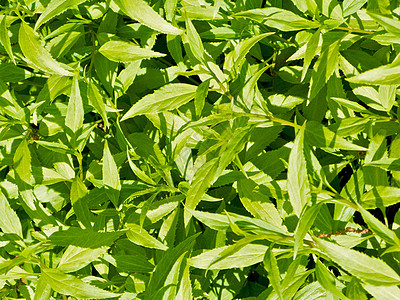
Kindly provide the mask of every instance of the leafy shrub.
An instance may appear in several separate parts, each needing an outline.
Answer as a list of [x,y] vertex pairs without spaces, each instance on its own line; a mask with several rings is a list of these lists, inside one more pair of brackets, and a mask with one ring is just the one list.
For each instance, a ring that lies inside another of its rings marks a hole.
[[400,9],[398,1],[358,0],[331,1],[271,0],[212,1],[76,0],[27,0],[23,1],[1,1],[0,50],[1,193],[0,198],[0,293],[2,298],[47,299],[103,298],[136,299],[368,299],[398,299],[400,292],[399,241],[400,163],[399,107],[400,61]]

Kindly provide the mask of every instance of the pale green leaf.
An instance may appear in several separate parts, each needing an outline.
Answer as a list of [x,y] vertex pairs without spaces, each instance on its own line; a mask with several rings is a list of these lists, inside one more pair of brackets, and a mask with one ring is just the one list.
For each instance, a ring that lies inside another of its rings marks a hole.
[[195,58],[201,62],[203,62],[205,58],[204,51],[203,43],[190,18],[186,17],[185,20],[186,28],[186,32],[189,46]]
[[177,28],[169,23],[165,20],[150,7],[148,3],[143,0],[113,0],[119,7],[123,12],[131,18],[150,28],[162,33],[176,35],[180,35],[183,31]]
[[109,123],[107,116],[107,111],[106,113],[105,104],[102,95],[101,95],[99,90],[95,84],[91,81],[90,81],[87,88],[87,96],[90,103],[96,110],[99,113],[103,120],[106,129],[110,126]]
[[16,63],[12,49],[9,34],[8,27],[13,20],[15,20],[14,17],[7,16],[3,16],[3,17],[0,22],[0,41],[3,45],[4,48],[9,56],[12,60],[15,65]]
[[108,247],[101,247],[93,249],[87,248],[83,248],[70,245],[65,251],[62,256],[57,268],[59,270],[66,273],[78,271],[89,264],[107,251]]
[[386,170],[395,171],[400,171],[400,159],[396,158],[385,158],[375,161],[373,161],[364,165],[365,166],[372,166],[381,168]]
[[147,248],[151,248],[155,249],[164,250],[164,251],[168,249],[168,247],[163,244],[158,240],[149,234],[145,229],[138,225],[131,223],[129,224],[128,225],[128,230],[126,234],[128,239],[132,242],[136,244]]
[[366,151],[367,149],[361,146],[356,145],[350,142],[339,136],[321,124],[317,122],[313,121],[308,121],[305,127],[305,140],[310,146],[331,148],[336,149],[348,150],[359,151]]
[[268,249],[265,254],[263,261],[264,266],[268,273],[268,277],[270,281],[271,284],[278,295],[279,299],[283,300],[281,284],[281,280],[279,268],[277,260],[273,252],[271,247],[268,247]]
[[224,269],[239,268],[253,265],[258,263],[262,261],[267,250],[269,246],[254,244],[247,244],[235,252],[214,264],[211,263],[219,258],[222,252],[226,250],[235,246],[235,245],[226,246],[206,251],[203,253],[189,259],[189,262],[191,266],[196,268],[203,269],[220,270]]
[[246,209],[248,211],[255,217],[277,226],[282,226],[282,220],[275,206],[269,199],[269,195],[265,194],[261,188],[250,179],[242,179],[237,182],[237,188],[241,202]]
[[65,119],[65,125],[74,133],[75,133],[82,129],[84,118],[84,112],[82,98],[79,86],[78,75],[75,75],[72,82],[70,99],[69,99],[67,111]]
[[165,54],[153,51],[149,49],[143,48],[137,45],[130,43],[122,41],[109,41],[103,44],[99,50],[99,52],[107,58],[112,61],[119,62],[132,62],[138,60],[147,59],[155,57],[161,57],[165,56]]
[[374,217],[374,216],[361,206],[359,205],[358,204],[359,210],[363,218],[363,219],[370,229],[378,236],[388,243],[392,245],[396,245],[400,247],[400,241],[395,232],[391,230]]
[[393,300],[398,298],[400,294],[400,289],[399,287],[394,285],[390,286],[379,286],[371,284],[364,283],[362,285],[368,293],[375,297],[376,300]]
[[234,17],[244,17],[252,19],[258,22],[262,22],[269,27],[272,27],[284,31],[294,31],[298,30],[315,28],[320,26],[317,22],[311,21],[303,18],[290,11],[282,9],[275,7],[270,7],[266,8],[256,9],[241,12],[234,14]]
[[74,297],[81,298],[91,298],[102,299],[116,297],[120,295],[99,288],[88,284],[77,278],[71,275],[66,274],[56,269],[42,268],[42,276],[45,281],[50,285],[52,289],[63,295],[70,295]]
[[299,216],[301,214],[303,207],[307,204],[308,200],[309,182],[308,184],[306,165],[304,153],[304,144],[305,126],[302,126],[296,137],[294,142],[293,147],[290,153],[288,165],[287,186],[291,205],[292,205],[295,214]]
[[11,208],[9,203],[4,195],[0,190],[0,210],[1,214],[0,221],[0,227],[3,233],[12,233],[16,234],[22,238],[23,237],[21,223],[19,218],[15,211]]
[[368,14],[378,23],[382,26],[390,33],[400,36],[400,20],[398,19],[392,18],[378,14],[374,13],[375,12],[368,11]]
[[400,85],[400,65],[397,61],[397,63],[391,63],[393,64],[384,65],[374,69],[369,70],[353,77],[347,78],[345,79],[352,83],[364,84],[377,85]]
[[35,25],[35,31],[43,24],[47,22],[56,16],[69,9],[82,3],[86,1],[86,0],[72,0],[67,1],[61,0],[51,0],[49,4],[46,7],[46,8],[41,14]]
[[332,274],[320,260],[317,260],[315,270],[316,268],[316,277],[318,281],[321,285],[323,287],[329,292],[336,296],[340,299],[348,299],[339,289],[336,285],[336,282],[334,274]]
[[314,238],[314,240],[321,251],[332,260],[345,270],[366,283],[378,286],[387,286],[400,284],[400,278],[398,274],[384,262],[377,258],[368,256],[360,252],[337,245],[319,238]]
[[154,92],[153,94],[149,94],[144,97],[132,106],[126,114],[122,117],[121,121],[131,118],[135,116],[150,113],[158,113],[167,111],[175,109],[195,98],[197,86],[183,83],[172,83],[162,87]]
[[103,179],[103,183],[107,189],[107,193],[111,199],[112,203],[116,206],[118,205],[119,194],[121,189],[121,185],[120,178],[117,166],[111,153],[108,144],[107,140],[105,140],[103,154],[103,165],[102,169]]
[[47,73],[52,74],[56,74],[64,76],[73,76],[73,73],[69,71],[66,66],[63,66],[54,59],[50,54],[42,45],[39,39],[36,35],[32,28],[23,21],[20,26],[18,42],[22,52],[29,61],[37,68]]

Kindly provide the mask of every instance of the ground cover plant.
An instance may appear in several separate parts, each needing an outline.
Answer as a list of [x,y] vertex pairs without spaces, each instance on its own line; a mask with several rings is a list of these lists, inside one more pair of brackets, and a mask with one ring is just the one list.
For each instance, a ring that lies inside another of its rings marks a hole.
[[128,0],[95,1],[87,0],[1,0],[0,24],[0,298],[5,299],[311,299],[400,299],[400,212],[400,130],[399,123],[400,47],[400,1],[378,0],[237,0],[165,0],[160,1]]

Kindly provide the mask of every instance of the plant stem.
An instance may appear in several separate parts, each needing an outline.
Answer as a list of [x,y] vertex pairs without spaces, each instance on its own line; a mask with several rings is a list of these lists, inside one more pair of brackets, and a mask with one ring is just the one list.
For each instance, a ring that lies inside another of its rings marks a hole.
[[348,33],[352,33],[369,34],[377,32],[375,31],[371,31],[359,29],[353,28],[339,27],[335,27],[337,28],[333,28],[338,30],[347,31]]

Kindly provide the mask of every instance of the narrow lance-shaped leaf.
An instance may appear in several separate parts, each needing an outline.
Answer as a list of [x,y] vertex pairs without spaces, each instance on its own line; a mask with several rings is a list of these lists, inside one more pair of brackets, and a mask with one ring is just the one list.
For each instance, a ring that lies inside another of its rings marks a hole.
[[324,264],[319,261],[321,260],[317,260],[316,267],[316,276],[318,281],[321,285],[323,287],[329,292],[336,296],[340,299],[348,299],[336,286],[335,278],[333,274],[326,268]]
[[400,247],[400,241],[395,232],[391,230],[374,217],[374,216],[365,209],[362,206],[358,205],[359,209],[364,221],[365,221],[370,229],[378,236],[388,243]]
[[55,291],[63,295],[70,295],[77,298],[91,298],[102,299],[116,297],[120,295],[99,288],[95,286],[90,285],[79,279],[71,275],[64,274],[64,273],[56,269],[51,269],[43,267],[42,270],[42,276],[51,287]]
[[308,42],[307,45],[304,60],[303,70],[302,72],[301,81],[303,81],[307,73],[307,71],[312,61],[312,60],[316,54],[321,34],[320,29],[318,29],[312,36]]
[[4,195],[0,190],[0,210],[1,214],[0,221],[0,229],[5,233],[12,233],[16,234],[22,238],[23,237],[21,223],[19,218],[15,211],[11,208],[9,203]]
[[304,155],[304,136],[305,126],[303,125],[297,135],[292,149],[289,158],[287,187],[288,187],[289,198],[295,214],[300,216],[303,208],[306,204],[308,200],[307,194],[309,190],[309,185],[307,177],[306,163]]
[[35,31],[43,24],[58,15],[65,11],[86,1],[87,0],[70,0],[66,1],[62,0],[52,0],[47,6],[40,16],[35,25]]
[[72,83],[70,99],[69,99],[67,111],[65,119],[65,125],[74,133],[82,129],[84,118],[84,112],[82,98],[80,91],[78,78],[78,74],[74,76]]
[[87,248],[83,248],[70,245],[64,253],[61,259],[57,268],[59,270],[66,273],[78,271],[98,258],[102,254],[106,253],[108,247],[102,247],[93,249]]
[[175,35],[180,35],[183,31],[175,27],[166,21],[151,8],[148,3],[143,0],[114,0],[115,2],[123,12],[131,18],[145,25],[150,28],[162,33],[170,34]]
[[399,58],[391,64],[381,66],[377,68],[372,69],[360,74],[353,77],[347,78],[345,79],[352,83],[362,84],[379,85],[400,85],[400,60]]
[[239,193],[239,198],[246,210],[250,212],[254,217],[261,219],[275,225],[279,227],[282,225],[282,220],[275,206],[269,199],[269,195],[262,193],[262,191],[257,184],[256,184],[250,179],[242,179],[237,182],[237,189]]
[[191,51],[196,59],[197,59],[201,62],[204,62],[205,57],[204,54],[204,49],[202,41],[191,20],[187,17],[185,17],[186,28],[186,32],[189,44]]
[[12,60],[15,65],[16,63],[12,49],[9,35],[8,30],[9,22],[6,21],[10,19],[13,20],[13,17],[5,16],[2,17],[0,24],[0,40],[3,45],[4,48]]
[[400,278],[398,274],[384,262],[378,258],[366,256],[367,255],[351,249],[346,248],[319,238],[313,238],[316,244],[323,254],[327,256],[345,270],[366,283],[378,286],[400,285]]
[[139,245],[144,247],[162,250],[166,251],[169,248],[163,244],[158,240],[149,234],[145,229],[138,225],[134,224],[128,224],[128,230],[126,234],[128,239],[132,242]]
[[130,62],[143,59],[147,59],[155,57],[162,57],[166,55],[162,53],[156,52],[149,49],[143,48],[137,45],[122,41],[109,41],[102,45],[99,52],[110,60],[117,62]]
[[386,170],[395,171],[400,171],[400,159],[398,158],[385,158],[375,161],[373,161],[364,165],[365,166],[375,166]]
[[304,135],[305,135],[304,139],[310,146],[323,147],[346,150],[361,151],[366,151],[367,149],[361,146],[356,145],[350,142],[339,136],[334,132],[317,122],[313,121],[310,121],[306,123]]
[[373,188],[366,193],[361,196],[360,204],[366,209],[373,209],[379,207],[385,207],[396,204],[396,203],[400,202],[400,188],[389,186],[378,186]]
[[107,128],[109,127],[109,121],[108,123],[107,113],[105,109],[105,104],[99,91],[95,84],[91,81],[90,81],[88,85],[87,92],[88,99],[91,105],[95,108],[102,118],[106,129]]
[[118,170],[116,164],[112,155],[109,149],[108,143],[106,139],[104,146],[103,157],[103,169],[102,167],[103,175],[103,183],[107,189],[107,193],[111,200],[116,207],[118,204],[119,195],[121,188],[120,178]]
[[263,260],[264,266],[268,273],[268,277],[270,281],[271,284],[278,295],[279,299],[283,300],[281,285],[281,282],[280,273],[277,260],[274,254],[273,254],[271,246],[270,246],[266,252]]
[[76,176],[73,181],[71,185],[70,197],[73,208],[78,221],[80,221],[87,229],[92,228],[91,221],[91,213],[88,206],[86,197],[88,193],[88,191],[85,185],[82,181],[79,176]]
[[22,22],[20,26],[19,34],[19,38],[18,42],[22,52],[29,61],[37,68],[41,70],[50,74],[56,74],[64,76],[73,76],[73,73],[69,71],[63,66],[55,60],[47,50],[42,46],[40,41],[31,27],[24,22]]
[[122,117],[121,121],[131,118],[135,116],[150,113],[157,113],[172,110],[177,108],[195,98],[197,86],[181,83],[172,83],[167,85],[166,85],[157,90],[152,94],[147,95],[132,106],[126,114]]
[[290,11],[274,7],[267,7],[269,8],[255,9],[246,11],[234,14],[234,17],[244,17],[252,19],[258,22],[262,22],[271,27],[284,31],[292,31],[320,27],[319,23],[305,19],[301,17]]

